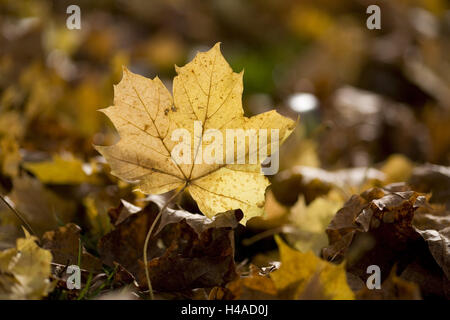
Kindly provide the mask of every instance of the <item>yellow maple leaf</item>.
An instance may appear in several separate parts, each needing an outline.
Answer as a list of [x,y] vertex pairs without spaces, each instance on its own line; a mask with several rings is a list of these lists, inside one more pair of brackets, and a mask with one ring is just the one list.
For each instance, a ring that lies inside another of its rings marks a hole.
[[53,285],[49,279],[51,272],[51,266],[52,256],[50,251],[40,248],[35,242],[36,238],[32,236],[24,230],[25,234],[25,238],[21,238],[17,239],[16,248],[8,249],[0,252],[0,299],[39,299],[46,296],[53,289]]
[[[223,57],[218,43],[210,51],[198,53],[194,60],[182,67],[176,67],[177,74],[173,82],[173,98],[159,78],[149,79],[131,72],[125,68],[123,77],[119,84],[114,87],[114,105],[102,110],[111,119],[122,139],[113,146],[96,146],[97,150],[104,156],[110,165],[112,174],[124,180],[138,183],[138,189],[144,193],[157,194],[180,188],[186,188],[197,203],[200,209],[206,216],[211,217],[218,213],[234,209],[241,209],[244,213],[243,223],[252,217],[261,215],[263,211],[265,189],[269,184],[268,180],[261,172],[261,162],[277,148],[289,135],[295,127],[295,122],[272,111],[249,118],[245,117],[242,106],[243,72],[235,73]],[[238,133],[236,141],[243,137],[243,143],[227,144],[224,138],[231,129]],[[251,147],[250,142],[253,139],[259,142],[257,150]],[[277,130],[278,138],[274,135],[272,130]],[[259,160],[255,160],[259,151]],[[184,140],[184,135],[190,137]],[[244,137],[249,134],[248,140]],[[204,155],[208,155],[208,161]]]
[[317,285],[320,289],[319,297],[315,296],[313,298],[344,300],[354,299],[354,294],[347,284],[345,267],[344,264],[336,265],[323,260],[319,258],[311,251],[304,253],[294,250],[287,245],[278,237],[275,238],[279,248],[281,259],[281,267],[270,275],[279,291],[288,289],[293,291],[294,298],[302,297],[306,290],[313,291],[310,287],[317,281]]
[[286,235],[288,242],[293,244],[294,247],[302,252],[312,251],[317,255],[319,255],[322,248],[328,245],[328,238],[326,233],[326,229],[338,210],[342,207],[343,203],[342,199],[336,190],[331,190],[328,195],[315,198],[309,205],[306,205],[304,197],[300,196],[297,202],[291,209],[289,218],[296,228],[297,232]]

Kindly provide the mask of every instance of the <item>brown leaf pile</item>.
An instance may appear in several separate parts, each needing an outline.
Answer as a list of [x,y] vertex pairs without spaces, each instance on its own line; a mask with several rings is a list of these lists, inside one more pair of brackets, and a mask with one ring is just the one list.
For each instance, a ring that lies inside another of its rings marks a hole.
[[[349,272],[363,279],[367,277],[366,269],[370,265],[377,265],[383,270],[392,270],[395,266],[401,278],[418,283],[424,296],[435,295],[448,297],[450,286],[448,271],[450,253],[449,248],[448,227],[445,222],[450,218],[450,213],[434,208],[428,204],[425,196],[411,190],[405,184],[397,184],[379,188],[374,188],[366,191],[359,195],[353,195],[338,212],[326,230],[329,240],[329,246],[323,249],[322,253],[323,257],[331,261],[338,261],[346,258]],[[396,280],[395,274],[388,278],[386,273],[383,279]],[[426,276],[420,273],[427,269]]]
[[[193,214],[179,210],[171,210],[170,217],[162,219],[159,228],[159,236],[150,241],[148,251],[150,276],[154,289],[162,291],[172,291],[214,286],[223,284],[235,278],[234,245],[232,228],[236,227],[238,222],[234,212],[219,215],[207,223],[208,218],[197,214]],[[140,287],[146,288],[145,268],[142,259],[142,253],[145,237],[158,212],[159,208],[156,203],[152,202],[142,210],[130,215],[117,225],[115,229],[100,239],[99,251],[104,263],[111,265],[115,262],[120,264],[133,274]]]

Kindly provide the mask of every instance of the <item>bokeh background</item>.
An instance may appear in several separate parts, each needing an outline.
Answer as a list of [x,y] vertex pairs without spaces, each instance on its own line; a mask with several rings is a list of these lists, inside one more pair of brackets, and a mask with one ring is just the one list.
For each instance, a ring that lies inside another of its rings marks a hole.
[[[112,138],[106,118],[95,111],[112,103],[112,85],[121,79],[121,65],[126,65],[133,71],[148,77],[160,76],[170,89],[175,65],[183,65],[199,51],[205,50],[220,41],[225,56],[236,72],[244,69],[244,105],[248,116],[274,108],[291,117],[302,116],[300,136],[313,139],[302,148],[314,148],[317,152],[311,161],[328,168],[370,165],[384,160],[393,153],[403,154],[414,161],[448,164],[450,160],[450,63],[449,59],[450,15],[448,2],[441,0],[358,1],[307,0],[191,1],[184,0],[156,1],[137,0],[125,1],[2,1],[0,6],[0,135],[15,135],[21,147],[53,153],[69,150],[85,158],[95,154],[91,143],[108,144]],[[366,7],[375,3],[381,7],[382,30],[367,30],[366,25]],[[66,9],[72,3],[81,7],[81,30],[67,30],[66,25]]]

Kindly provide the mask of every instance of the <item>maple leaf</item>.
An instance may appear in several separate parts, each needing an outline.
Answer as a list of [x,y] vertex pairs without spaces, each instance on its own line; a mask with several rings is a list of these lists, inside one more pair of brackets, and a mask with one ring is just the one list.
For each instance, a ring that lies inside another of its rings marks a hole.
[[314,294],[314,299],[320,298],[323,299],[341,299],[343,300],[354,299],[354,294],[347,284],[345,268],[344,264],[339,265],[335,265],[319,258],[312,252],[302,253],[291,248],[287,245],[278,237],[275,238],[280,251],[281,261],[281,267],[270,275],[279,291],[292,292],[294,298],[305,298],[310,291],[316,291],[311,289],[312,286],[320,288],[320,292]]
[[328,244],[328,239],[325,231],[330,222],[338,209],[340,209],[343,203],[339,195],[336,191],[332,190],[327,196],[323,196],[315,198],[307,207],[303,196],[300,196],[296,204],[291,208],[290,219],[296,227],[296,231],[292,233],[287,233],[286,237],[289,243],[292,243],[294,247],[302,252],[313,251],[316,255],[320,255],[321,249]]
[[[220,159],[212,164],[202,161],[202,149],[212,143],[212,137],[208,135],[208,130],[213,129],[225,135],[228,129],[254,130],[253,136],[259,142],[257,150],[251,149],[248,142],[234,146],[237,155],[241,152],[249,159],[259,150],[267,150],[267,156],[276,151],[273,144],[283,142],[295,128],[295,122],[272,111],[249,118],[244,116],[241,99],[243,88],[242,78],[244,73],[235,73],[223,57],[218,43],[207,52],[198,53],[194,60],[182,67],[176,67],[177,75],[173,83],[173,98],[159,78],[149,79],[133,73],[124,68],[124,75],[119,84],[114,87],[114,105],[102,110],[111,119],[122,139],[113,146],[96,146],[97,150],[104,156],[111,167],[111,173],[124,180],[138,183],[138,190],[148,194],[158,194],[181,188],[186,188],[206,216],[211,217],[220,212],[236,209],[241,209],[244,213],[243,224],[251,217],[262,215],[263,211],[265,189],[269,185],[269,181],[261,172],[260,164],[266,157],[254,163],[236,158],[234,151],[231,158],[227,152],[214,154]],[[178,129],[187,130],[194,141],[185,150],[191,159],[188,163],[173,159],[172,152],[180,142],[172,140],[172,134]],[[267,129],[267,138],[264,143],[260,138],[260,129]],[[271,135],[272,129],[279,130],[279,140]],[[194,122],[199,122],[201,126],[199,135],[195,128]],[[221,147],[226,148],[222,142]]]

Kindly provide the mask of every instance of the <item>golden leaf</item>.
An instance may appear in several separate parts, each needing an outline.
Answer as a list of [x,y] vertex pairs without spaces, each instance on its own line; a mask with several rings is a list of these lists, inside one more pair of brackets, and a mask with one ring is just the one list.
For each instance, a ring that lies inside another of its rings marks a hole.
[[39,299],[46,296],[53,288],[53,285],[49,279],[51,272],[51,266],[52,256],[50,251],[38,247],[35,241],[35,237],[29,235],[25,230],[25,238],[18,238],[16,248],[8,249],[0,252],[0,299]]
[[320,292],[318,297],[314,296],[313,298],[343,300],[354,299],[354,294],[347,284],[345,267],[344,264],[336,265],[323,260],[319,258],[312,252],[302,253],[291,248],[287,245],[278,237],[276,239],[280,252],[281,260],[281,267],[270,275],[279,291],[292,291],[295,299],[304,296],[305,290],[312,291],[311,284],[320,288]]
[[335,214],[342,206],[343,202],[337,191],[333,190],[327,195],[315,198],[307,207],[303,196],[300,196],[296,204],[291,208],[290,219],[297,228],[297,232],[293,234],[287,234],[288,242],[292,243],[294,247],[302,252],[312,251],[317,255],[319,255],[322,248],[328,245],[328,238],[325,231]]
[[[257,152],[267,148],[267,155],[274,153],[273,143],[282,143],[294,129],[295,122],[272,111],[249,118],[245,117],[241,102],[243,87],[242,79],[243,73],[234,73],[220,52],[219,43],[210,50],[196,55],[193,61],[182,67],[176,67],[177,75],[173,83],[173,98],[159,78],[151,80],[124,69],[124,75],[120,83],[114,87],[114,105],[102,111],[112,120],[122,140],[111,146],[96,146],[97,150],[105,157],[112,169],[111,173],[124,180],[138,183],[138,189],[144,193],[159,194],[175,189],[185,187],[196,201],[200,209],[206,216],[211,217],[218,213],[240,208],[244,213],[243,223],[252,217],[261,215],[263,211],[265,189],[269,184],[268,179],[260,173],[261,168],[260,163],[267,157],[261,157],[256,161],[250,161]],[[210,147],[214,138],[208,134],[214,130],[225,136],[228,129],[254,130],[251,135],[259,142],[257,150],[250,148],[250,141],[236,145],[231,155],[227,152],[224,143],[218,143],[221,147],[211,151]],[[179,128],[189,135],[189,141],[172,139]],[[217,161],[208,163],[204,158],[202,149],[209,150]],[[267,139],[260,139],[260,129],[267,129]],[[272,136],[272,129],[279,130],[279,142]],[[173,152],[190,161],[181,161],[173,158]],[[245,154],[245,159],[235,157],[235,154]]]

